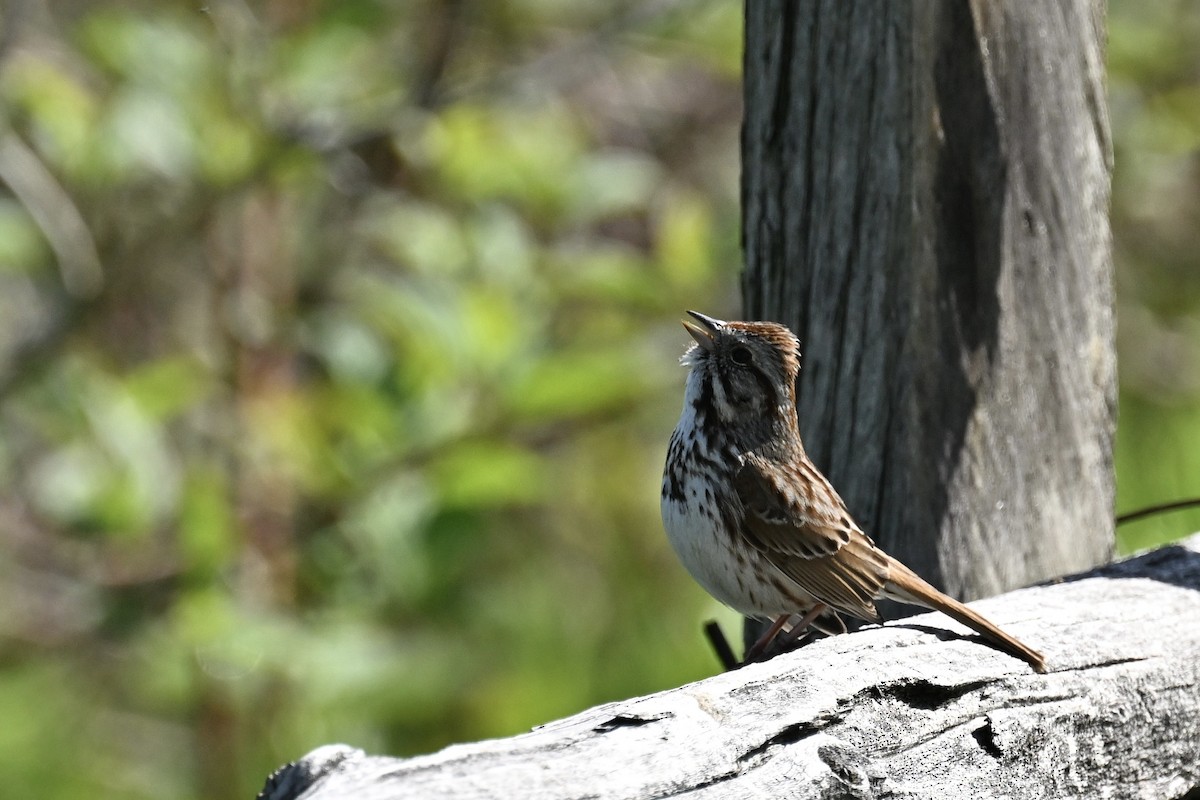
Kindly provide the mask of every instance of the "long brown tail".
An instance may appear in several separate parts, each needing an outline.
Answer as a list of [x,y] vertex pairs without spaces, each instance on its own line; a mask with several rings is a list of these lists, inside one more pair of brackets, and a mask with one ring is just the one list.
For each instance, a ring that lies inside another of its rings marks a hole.
[[1043,655],[1019,641],[967,606],[937,590],[901,563],[890,558],[888,582],[883,589],[884,594],[900,601],[913,603],[942,612],[976,631],[1005,651],[1027,662],[1039,673],[1044,673],[1046,668]]

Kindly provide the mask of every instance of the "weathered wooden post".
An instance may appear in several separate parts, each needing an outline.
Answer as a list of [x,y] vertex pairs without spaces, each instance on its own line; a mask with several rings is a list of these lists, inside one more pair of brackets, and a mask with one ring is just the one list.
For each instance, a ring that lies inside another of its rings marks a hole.
[[806,349],[800,380],[799,422],[810,455],[840,491],[856,518],[881,546],[953,595],[970,599],[1107,562],[1113,546],[1115,381],[1114,321],[1108,212],[1111,161],[1104,73],[1104,3],[1086,0],[1034,6],[1013,2],[775,2],[747,2],[743,176],[746,314],[792,325]]

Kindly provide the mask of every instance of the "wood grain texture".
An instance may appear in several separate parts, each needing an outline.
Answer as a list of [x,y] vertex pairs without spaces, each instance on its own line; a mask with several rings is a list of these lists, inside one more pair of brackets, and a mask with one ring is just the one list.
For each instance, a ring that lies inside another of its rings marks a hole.
[[801,797],[824,798],[1179,798],[1200,792],[1200,544],[1200,537],[1060,583],[1023,590],[976,604],[982,611],[1046,652],[1052,672],[1038,676],[1021,662],[985,646],[943,616],[926,615],[821,641],[777,659],[650,696],[604,705],[515,737],[454,746],[432,755],[403,759],[367,755],[346,746],[327,746],[276,773],[261,796],[273,800],[444,798],[696,798]]
[[1033,7],[1015,1],[952,3],[779,0],[747,4],[743,173],[746,317],[783,321],[799,334],[806,354],[799,383],[800,428],[811,457],[842,494],[859,523],[889,552],[953,596],[974,598],[1101,563],[1110,558],[1113,536],[1112,448],[1115,413],[1113,296],[1107,211],[1111,159],[1103,71],[1103,3],[1079,0]]

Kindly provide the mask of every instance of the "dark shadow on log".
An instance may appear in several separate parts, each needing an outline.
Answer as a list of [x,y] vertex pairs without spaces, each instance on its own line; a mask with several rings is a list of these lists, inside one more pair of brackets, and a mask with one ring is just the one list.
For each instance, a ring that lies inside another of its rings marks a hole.
[[1100,567],[1093,571],[1048,582],[1041,585],[1072,582],[1094,577],[1123,578],[1145,578],[1187,589],[1200,590],[1200,553],[1181,545],[1168,545],[1141,555]]

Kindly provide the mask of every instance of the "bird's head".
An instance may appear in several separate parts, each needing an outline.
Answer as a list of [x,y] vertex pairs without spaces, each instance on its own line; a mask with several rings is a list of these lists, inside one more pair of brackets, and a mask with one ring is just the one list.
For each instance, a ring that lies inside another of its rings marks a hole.
[[682,322],[694,341],[680,361],[691,369],[688,384],[689,401],[710,404],[720,422],[729,425],[753,425],[769,422],[795,423],[795,382],[800,366],[800,347],[798,338],[785,326],[770,322],[728,322],[712,318],[694,311],[687,311],[692,319]]

